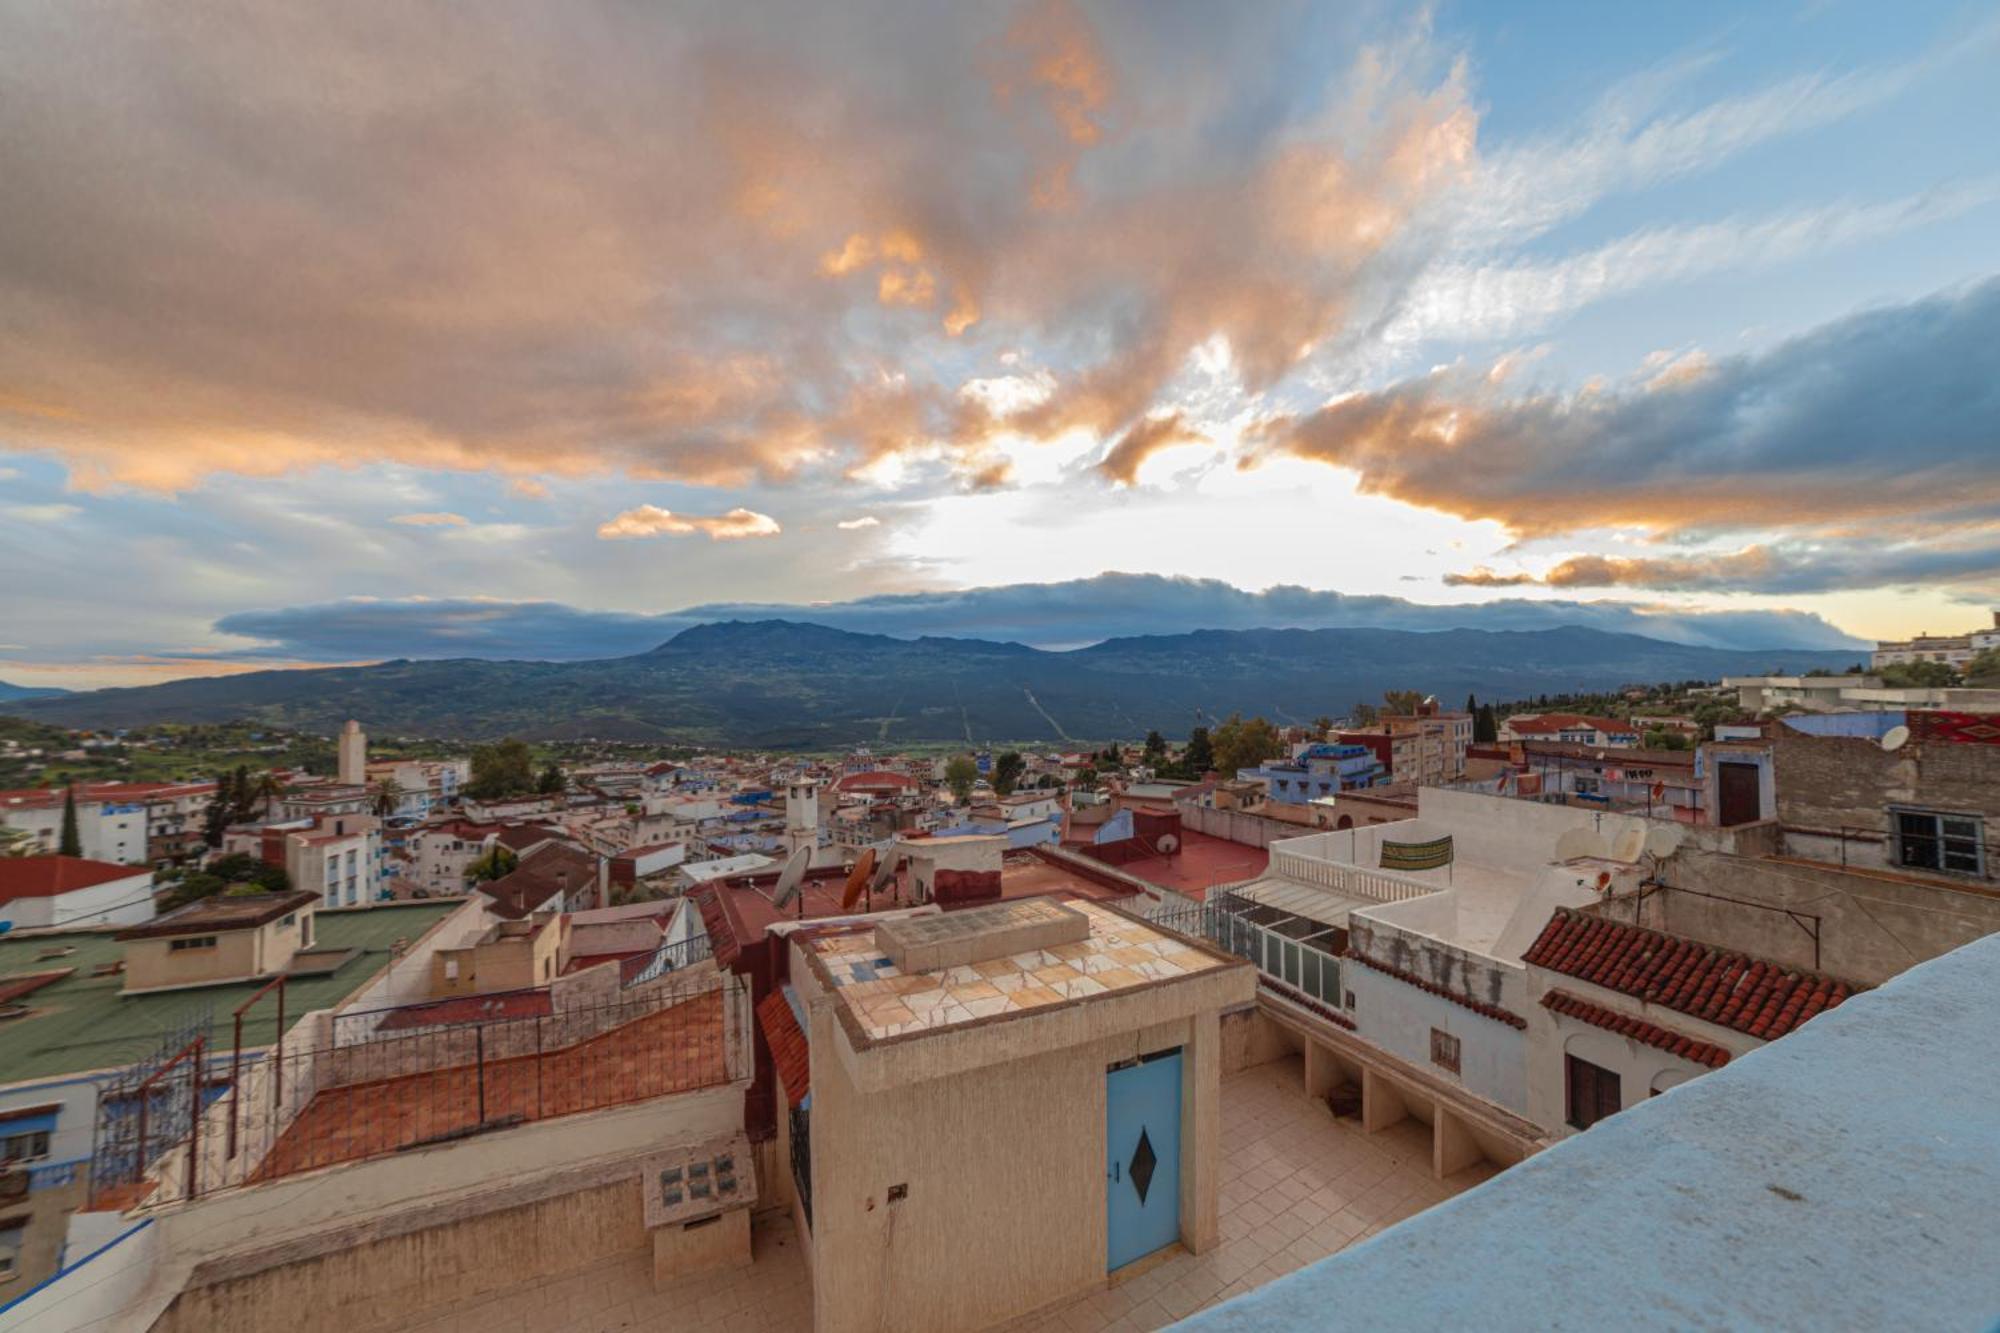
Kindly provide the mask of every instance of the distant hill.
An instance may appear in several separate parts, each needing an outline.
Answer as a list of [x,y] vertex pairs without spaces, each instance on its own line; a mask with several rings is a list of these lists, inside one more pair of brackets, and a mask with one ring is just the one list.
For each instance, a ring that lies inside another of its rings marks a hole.
[[63,689],[47,687],[23,687],[0,681],[0,702],[54,698],[68,696],[71,692]]
[[1417,688],[1456,704],[1469,692],[1494,701],[1639,683],[1848,666],[1852,650],[1715,650],[1575,627],[1531,631],[1343,629],[1214,631],[1114,639],[1068,653],[964,638],[899,639],[788,621],[764,620],[695,626],[645,654],[563,663],[466,659],[386,662],[374,666],[263,672],[5,703],[8,712],[76,727],[248,719],[329,733],[351,716],[380,732],[474,739],[513,735],[534,739],[656,739],[763,748],[810,748],[867,742],[1106,739],[1158,729],[1171,737],[1235,711],[1289,721],[1342,712],[1391,688]]

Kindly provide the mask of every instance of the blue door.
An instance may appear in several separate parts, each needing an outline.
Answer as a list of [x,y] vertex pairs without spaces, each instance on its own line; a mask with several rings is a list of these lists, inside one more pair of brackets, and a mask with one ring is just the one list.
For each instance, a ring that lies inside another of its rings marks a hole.
[[1107,1161],[1108,1269],[1114,1270],[1176,1241],[1179,1235],[1180,1116],[1182,1079],[1182,1054],[1178,1049],[1144,1058],[1140,1063],[1110,1069],[1107,1080]]

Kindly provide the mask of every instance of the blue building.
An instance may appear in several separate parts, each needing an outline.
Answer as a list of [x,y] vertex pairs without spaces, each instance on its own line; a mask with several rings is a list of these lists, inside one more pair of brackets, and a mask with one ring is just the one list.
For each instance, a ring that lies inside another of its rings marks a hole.
[[1291,761],[1270,761],[1258,768],[1239,770],[1239,779],[1265,782],[1270,801],[1288,804],[1304,804],[1348,790],[1384,785],[1390,780],[1386,769],[1369,746],[1343,743],[1315,743],[1304,748]]

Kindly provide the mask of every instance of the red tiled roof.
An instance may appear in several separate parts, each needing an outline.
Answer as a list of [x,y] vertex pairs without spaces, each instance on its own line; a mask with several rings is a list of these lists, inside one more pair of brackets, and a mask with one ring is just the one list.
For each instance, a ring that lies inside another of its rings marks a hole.
[[899,788],[914,788],[919,785],[917,779],[904,774],[886,770],[872,770],[846,775],[837,781],[836,790],[843,792],[894,787]]
[[718,889],[711,886],[702,889],[695,894],[696,906],[702,916],[704,927],[710,941],[711,953],[719,968],[727,970],[733,967],[741,953],[741,945],[731,917],[724,906]]
[[1717,1068],[1729,1062],[1730,1054],[1725,1048],[1601,1006],[1566,991],[1554,989],[1544,994],[1541,1003],[1553,1012],[1620,1034],[1712,1068]]
[[1611,921],[1560,907],[1523,957],[1523,961],[1765,1040],[1781,1037],[1819,1013],[1839,1004],[1855,992],[1847,983],[1641,927]]
[[791,1106],[800,1105],[810,1091],[810,1062],[808,1041],[798,1024],[796,1015],[782,989],[774,989],[757,1006],[757,1015],[779,1077]]
[[1525,1018],[1501,1007],[1476,1000],[1417,975],[1350,949],[1343,956],[1426,992],[1454,1003],[1484,1017],[1521,1029],[1528,1025]]
[[66,978],[75,972],[75,967],[56,970],[0,977],[0,1004],[12,1003],[44,987]]
[[46,898],[149,874],[148,867],[118,864],[64,855],[40,855],[0,858],[0,902],[23,898]]

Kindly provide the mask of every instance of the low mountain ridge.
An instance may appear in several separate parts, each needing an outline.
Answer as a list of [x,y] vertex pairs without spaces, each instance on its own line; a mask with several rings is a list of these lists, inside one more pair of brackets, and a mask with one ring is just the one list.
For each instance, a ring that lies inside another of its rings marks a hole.
[[1079,742],[1160,730],[1171,737],[1239,711],[1291,722],[1341,712],[1390,688],[1419,688],[1455,704],[1468,693],[1497,700],[1634,683],[1846,667],[1852,651],[1721,651],[1578,627],[1526,631],[1339,629],[1216,630],[1115,639],[1063,653],[969,638],[898,639],[785,619],[697,625],[636,656],[564,663],[475,659],[399,660],[370,666],[271,671],[4,703],[6,710],[46,722],[96,727],[248,719],[330,733],[351,716],[384,733],[484,738],[668,740],[772,748],[992,740]]

